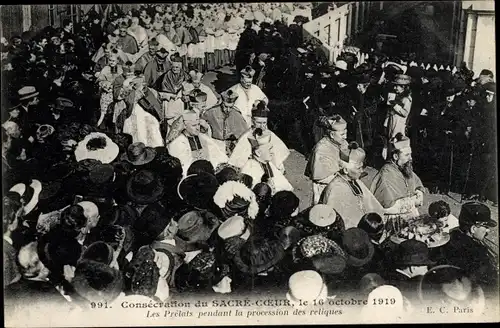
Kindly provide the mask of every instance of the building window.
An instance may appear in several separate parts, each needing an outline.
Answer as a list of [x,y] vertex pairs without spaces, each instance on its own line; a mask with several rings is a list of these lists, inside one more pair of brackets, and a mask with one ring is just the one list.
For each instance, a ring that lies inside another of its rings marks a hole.
[[326,26],[325,25],[324,30],[326,38],[326,42],[330,47],[331,41],[331,26],[330,24]]
[[80,11],[79,5],[70,5],[70,9],[68,14],[71,16],[69,18],[75,25],[78,21],[78,17],[79,9]]
[[55,24],[55,5],[51,4],[53,5],[48,5],[49,17],[49,25],[52,26]]
[[341,31],[340,18],[335,20],[335,25],[337,28],[337,42],[340,42],[341,36]]
[[363,21],[363,28],[367,22],[369,17],[370,3],[371,2],[367,2],[364,8]]

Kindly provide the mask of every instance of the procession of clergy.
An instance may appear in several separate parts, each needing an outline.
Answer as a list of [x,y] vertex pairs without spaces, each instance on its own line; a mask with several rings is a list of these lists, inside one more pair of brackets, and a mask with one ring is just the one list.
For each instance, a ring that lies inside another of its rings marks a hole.
[[[364,320],[383,313],[396,320],[433,301],[451,306],[472,307],[479,316],[498,289],[498,263],[488,243],[488,234],[497,224],[488,206],[478,201],[465,202],[456,218],[445,201],[438,201],[423,209],[430,192],[413,169],[413,155],[422,162],[429,148],[422,143],[435,137],[424,121],[446,122],[459,100],[470,105],[462,112],[490,115],[496,88],[492,72],[484,69],[474,83],[467,69],[424,68],[371,51],[369,62],[355,67],[356,55],[345,53],[328,64],[318,46],[301,41],[301,17],[285,28],[277,18],[272,26],[259,18],[257,5],[249,16],[239,7],[218,4],[213,6],[197,5],[197,17],[226,7],[245,24],[234,49],[219,49],[194,57],[193,43],[172,36],[198,32],[188,24],[193,8],[185,4],[176,9],[179,19],[172,25],[172,13],[157,5],[129,13],[130,18],[112,15],[104,32],[98,18],[89,15],[88,28],[72,34],[72,22],[64,21],[64,30],[47,29],[40,37],[24,41],[14,38],[5,50],[10,68],[2,71],[12,79],[1,90],[16,100],[15,106],[2,108],[4,195],[4,277],[6,313],[31,310],[25,304],[37,303],[48,306],[53,299],[59,305],[86,308],[93,302],[163,302],[205,295],[228,294],[284,297],[296,306],[304,301],[359,298],[367,301]],[[308,144],[306,166],[300,169],[310,180],[311,203],[303,212],[287,167],[292,135]],[[454,131],[459,138],[477,134],[483,148],[474,148],[471,173],[478,173],[493,160],[493,143],[481,137],[493,122],[474,118],[438,133]],[[236,66],[234,86],[216,88],[204,83],[204,72],[223,66]],[[411,220],[422,217],[423,223],[434,222],[417,238],[397,236]],[[379,159],[383,162],[371,183],[364,181],[365,169]],[[444,87],[432,88],[439,76],[447,76],[456,88],[442,93]],[[108,40],[79,47],[94,30]],[[132,32],[144,29],[154,32],[152,17],[163,31],[142,38]],[[447,102],[441,107],[426,106],[430,94]],[[419,123],[408,123],[417,101]],[[282,4],[267,9],[268,15],[286,10]],[[378,299],[396,300],[382,311]],[[45,68],[51,73],[37,75],[34,66]],[[431,243],[425,231],[438,232]],[[423,97],[411,88],[420,84]],[[54,42],[60,36],[65,40],[62,47]],[[384,141],[380,146],[375,139],[381,135]],[[349,308],[357,315],[360,307]],[[436,137],[433,146],[445,137]]]
[[[216,105],[217,98],[211,88],[201,83],[202,73],[192,71],[180,85],[179,94],[157,93],[170,99],[164,102],[167,122],[166,146],[170,155],[179,158],[185,175],[192,162],[199,160],[208,160],[216,169],[229,165],[252,177],[253,185],[263,182],[269,183],[274,194],[280,191],[294,191],[286,177],[284,163],[290,152],[286,145],[276,134],[269,130],[267,125],[269,110],[267,106],[268,99],[259,87],[251,82],[256,71],[248,65],[240,73],[240,82],[221,94],[222,101]],[[422,206],[425,189],[420,180],[408,167],[411,157],[410,140],[400,133],[393,139],[389,161],[379,172],[371,186],[367,187],[359,179],[363,173],[365,152],[356,142],[347,143],[347,122],[338,114],[326,119],[326,133],[316,146],[309,161],[306,173],[313,182],[314,204],[321,203],[330,205],[343,217],[347,228],[355,227],[364,214],[374,212],[382,215],[391,214],[398,215],[410,213],[418,217],[417,207]],[[152,148],[165,145],[160,122],[137,102],[131,111],[135,126],[123,131],[134,136],[134,142],[141,142],[146,146]],[[181,61],[174,58],[171,63],[181,72]],[[130,83],[141,83],[143,78],[133,78]],[[183,97],[184,90],[190,91]]]

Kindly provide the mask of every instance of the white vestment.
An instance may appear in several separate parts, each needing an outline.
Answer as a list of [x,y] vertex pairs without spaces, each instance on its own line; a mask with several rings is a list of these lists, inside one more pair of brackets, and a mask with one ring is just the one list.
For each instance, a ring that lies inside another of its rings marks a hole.
[[160,130],[160,123],[155,117],[144,110],[140,105],[136,103],[133,108],[131,115],[125,120],[123,128],[123,133],[127,133],[131,135],[134,143],[138,142],[142,142],[149,147],[160,147],[165,145]]
[[170,56],[177,51],[178,51],[178,47],[167,37],[163,34],[158,34],[156,37],[157,40],[159,44],[158,49],[164,48],[169,52],[169,56]]
[[[232,153],[228,163],[239,168],[241,168],[245,165],[247,161],[252,155],[252,148],[250,143],[248,139],[251,136],[252,130],[250,129],[242,135],[239,139]],[[271,131],[269,131],[271,135],[271,141],[272,146],[273,158],[272,163],[280,170],[282,170],[284,162],[289,155],[290,151],[281,139]]]
[[268,104],[268,98],[258,86],[253,84],[251,86],[247,91],[238,83],[229,89],[238,95],[234,107],[238,109],[247,123],[249,128],[251,125],[251,114],[253,106],[258,100],[264,100]]
[[[271,161],[269,165],[272,171],[273,177],[269,177],[267,182],[271,187],[272,191],[272,195],[280,191],[293,191],[293,187],[287,179],[276,167]],[[246,174],[252,177],[252,189],[257,183],[261,182],[263,176],[265,172],[260,162],[252,158],[247,160],[246,164],[242,167],[241,173]]]
[[148,46],[148,36],[147,32],[145,28],[139,25],[133,28],[129,27],[128,32],[129,34],[135,38],[139,48],[140,49]]
[[217,146],[212,138],[204,134],[200,133],[198,136],[202,145],[205,149],[206,158],[194,158],[188,138],[183,134],[180,135],[171,142],[167,147],[169,154],[179,159],[182,166],[184,176],[186,175],[188,169],[193,162],[199,159],[204,159],[210,161],[215,169],[219,166],[219,165],[228,161],[227,155]]

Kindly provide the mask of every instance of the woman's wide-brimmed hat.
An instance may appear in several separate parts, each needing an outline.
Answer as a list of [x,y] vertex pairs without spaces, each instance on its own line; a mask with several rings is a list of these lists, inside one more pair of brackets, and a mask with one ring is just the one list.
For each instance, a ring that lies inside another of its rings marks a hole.
[[429,249],[426,243],[413,239],[409,239],[411,240],[406,240],[399,244],[396,253],[396,257],[395,261],[397,265],[404,266],[431,266],[437,264],[429,258]]
[[96,241],[87,247],[83,252],[81,258],[83,260],[90,260],[110,265],[113,259],[114,251],[112,247],[108,244],[102,241]]
[[62,182],[58,181],[49,181],[47,182],[42,182],[42,189],[39,195],[39,199],[38,206],[42,213],[46,213],[60,209],[64,207],[71,202],[72,195],[71,193],[67,193],[63,187]]
[[237,268],[244,273],[254,275],[266,271],[280,262],[285,257],[285,251],[280,241],[259,237],[250,237],[241,247],[236,253],[233,260]]
[[85,137],[81,142],[79,142],[75,150],[75,157],[77,162],[81,161],[85,159],[94,159],[98,160],[102,163],[106,164],[110,163],[116,159],[119,153],[119,149],[118,145],[111,140],[106,134],[98,132],[92,132]]
[[122,291],[124,286],[122,274],[119,270],[112,268],[106,264],[90,260],[83,260],[76,266],[75,275],[72,281],[72,284],[79,295],[91,302],[112,301],[117,298]]
[[450,265],[439,265],[434,267],[421,277],[417,292],[419,299],[423,302],[436,302],[448,300],[452,302],[466,303],[473,308],[476,313],[476,305],[479,314],[484,306],[484,293],[479,285],[461,268]]
[[259,207],[255,195],[251,189],[250,189],[242,183],[237,181],[228,181],[219,186],[213,198],[214,203],[222,210],[223,215],[227,218],[238,214],[247,215],[250,219],[255,219],[259,211]]
[[76,239],[56,238],[52,239],[48,238],[40,238],[37,245],[37,252],[41,262],[54,274],[61,274],[65,265],[76,266],[81,255],[82,251],[82,247]]
[[137,166],[146,164],[152,161],[155,157],[156,153],[154,149],[149,147],[146,147],[144,143],[140,142],[132,144],[128,146],[126,153],[121,156],[121,160],[125,161]]
[[92,184],[91,189],[108,189],[115,185],[114,183],[115,173],[113,165],[109,164],[102,164],[98,163],[98,164],[94,166],[89,170],[88,175],[86,179],[88,183]]
[[278,192],[272,196],[272,198],[269,210],[270,215],[275,219],[288,217],[292,215],[292,214],[299,206],[300,201],[298,197],[292,192],[283,190]]
[[155,254],[151,246],[147,245],[148,246],[142,246],[136,253],[129,264],[125,269],[124,275],[126,284],[130,287],[131,292],[136,295],[141,295],[151,297],[155,295],[159,278],[161,279],[158,267],[154,260]]
[[14,192],[20,195],[21,199],[24,199],[25,204],[24,207],[24,212],[23,210],[24,215],[29,214],[38,204],[39,200],[39,196],[42,191],[42,185],[40,181],[33,179],[29,185],[24,183],[19,183],[13,186],[9,191]]
[[216,177],[210,173],[200,172],[201,173],[191,174],[182,179],[179,183],[177,189],[179,197],[189,205],[197,209],[208,209],[212,207],[213,202],[213,198],[218,188],[218,183]]
[[178,220],[178,229],[177,236],[181,239],[189,243],[203,243],[207,241],[211,236],[214,231],[219,227],[220,223],[217,217],[211,213],[207,211],[190,211],[181,216]]
[[142,212],[139,218],[134,222],[133,227],[134,231],[136,234],[138,243],[149,244],[155,240],[167,227],[175,216],[182,215],[183,212],[178,213],[172,206],[164,207],[160,201],[147,206]]
[[292,253],[295,262],[299,262],[306,259],[310,260],[315,270],[327,274],[337,274],[343,272],[347,263],[347,254],[337,243],[321,235],[313,235],[301,239],[294,248]]
[[229,272],[229,266],[219,264],[214,253],[206,251],[205,252],[201,252],[194,257],[189,263],[182,265],[176,273],[175,278],[175,286],[181,293],[185,290],[192,290],[193,287],[197,289],[207,286],[211,286],[215,283],[221,280],[221,278]]
[[164,190],[163,184],[156,174],[154,172],[147,170],[141,170],[134,173],[129,179],[126,184],[126,191],[129,198],[133,201],[138,204],[144,205],[153,203],[157,201],[162,197]]
[[244,218],[240,216],[234,216],[229,218],[221,224],[218,228],[218,236],[223,240],[227,240],[233,237],[239,237],[245,235],[249,235],[249,229],[246,224]]
[[359,228],[349,228],[343,233],[342,242],[342,246],[344,250],[347,254],[347,264],[354,267],[359,267],[364,265],[368,263],[373,257],[375,249],[367,233]]
[[324,204],[317,204],[312,207],[309,212],[309,216],[308,217],[310,222],[316,226],[325,227],[335,223],[337,217],[337,213],[331,206]]
[[304,270],[295,273],[289,278],[288,285],[288,291],[286,294],[286,298],[290,301],[294,303],[298,303],[301,301],[313,301],[317,299],[321,299],[324,294],[326,293],[327,289],[322,277],[318,272],[311,270]]

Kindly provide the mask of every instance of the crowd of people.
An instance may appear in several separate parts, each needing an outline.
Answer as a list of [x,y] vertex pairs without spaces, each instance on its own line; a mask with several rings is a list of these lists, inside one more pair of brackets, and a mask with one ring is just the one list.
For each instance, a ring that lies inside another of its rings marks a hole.
[[[465,66],[456,71],[435,67],[420,67],[406,58],[393,58],[374,50],[361,66],[353,53],[345,52],[331,65],[319,46],[321,42],[304,40],[301,27],[308,15],[297,15],[290,26],[281,21],[290,4],[236,4],[147,5],[127,13],[112,12],[104,18],[92,10],[78,27],[68,20],[59,28],[47,27],[36,35],[22,34],[2,43],[2,140],[5,313],[23,306],[27,299],[53,306],[88,308],[90,302],[121,302],[124,298],[161,301],[181,299],[187,295],[228,294],[281,295],[294,304],[303,300],[319,300],[335,295],[357,295],[370,301],[386,294],[398,300],[394,314],[403,316],[426,304],[430,295],[442,303],[484,309],[484,299],[498,288],[498,261],[486,236],[496,224],[484,199],[496,202],[495,84],[492,71],[483,70],[477,79]],[[287,177],[285,162],[293,146],[309,157],[304,173],[312,181],[313,204],[299,212],[299,199]],[[203,82],[203,73],[227,65],[235,66],[240,81],[219,93]],[[430,191],[456,191],[469,198],[456,219],[445,201],[432,202],[427,210],[421,208]],[[417,217],[436,233],[430,243],[426,230],[398,241],[396,237]],[[379,170],[370,186],[361,181],[366,164]]]

